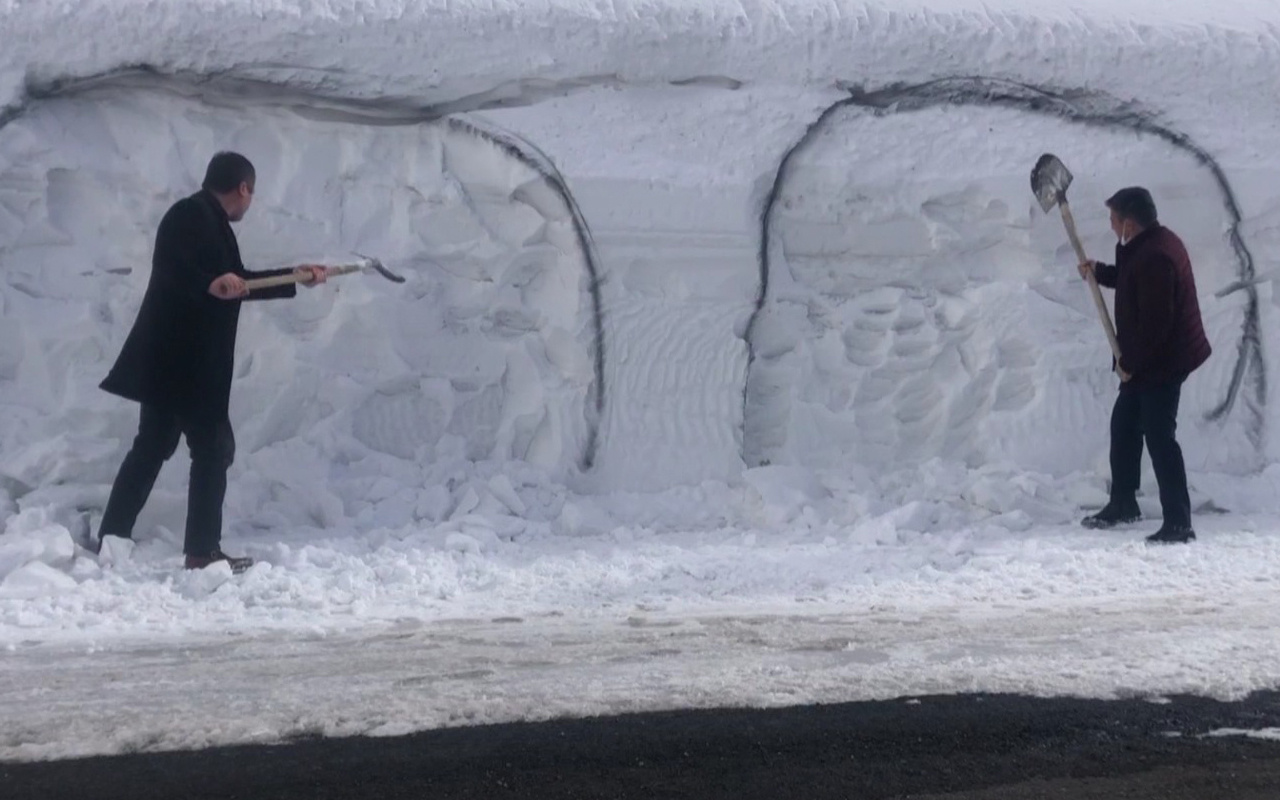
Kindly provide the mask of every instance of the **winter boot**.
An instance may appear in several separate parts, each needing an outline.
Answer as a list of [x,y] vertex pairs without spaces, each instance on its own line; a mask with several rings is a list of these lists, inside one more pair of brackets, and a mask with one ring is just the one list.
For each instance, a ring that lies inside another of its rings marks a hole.
[[1160,544],[1188,543],[1197,539],[1192,527],[1181,525],[1163,525],[1156,533],[1149,536],[1145,540],[1149,543]]
[[1107,529],[1117,525],[1135,522],[1141,519],[1141,513],[1136,501],[1122,502],[1112,500],[1098,512],[1082,519],[1081,526],[1093,529]]
[[241,574],[250,568],[254,563],[253,559],[248,557],[231,557],[224,553],[220,549],[216,549],[209,554],[201,556],[187,554],[185,561],[185,569],[202,569],[214,563],[225,560],[230,566],[233,574]]

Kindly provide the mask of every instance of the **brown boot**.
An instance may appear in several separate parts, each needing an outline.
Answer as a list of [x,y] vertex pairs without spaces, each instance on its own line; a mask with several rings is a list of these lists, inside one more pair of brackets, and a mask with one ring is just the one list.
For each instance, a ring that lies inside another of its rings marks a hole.
[[201,556],[187,554],[185,560],[185,569],[202,569],[216,562],[225,561],[230,565],[233,574],[239,574],[249,569],[254,563],[253,559],[249,557],[231,557],[224,553],[219,548],[205,555]]

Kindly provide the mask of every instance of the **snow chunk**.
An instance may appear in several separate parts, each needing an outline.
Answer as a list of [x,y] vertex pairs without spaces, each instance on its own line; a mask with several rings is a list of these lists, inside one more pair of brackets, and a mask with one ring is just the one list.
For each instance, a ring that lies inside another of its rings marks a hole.
[[499,474],[492,477],[488,483],[488,487],[495,498],[502,502],[514,515],[521,516],[527,512],[527,508],[517,493],[510,479],[505,475]]
[[743,475],[745,481],[758,493],[766,508],[766,513],[776,522],[783,522],[793,519],[807,507],[812,507],[830,497],[830,493],[813,472],[804,468],[788,466],[765,466],[746,470]]
[[232,578],[233,573],[228,561],[219,561],[201,569],[185,570],[175,582],[175,590],[184,597],[193,600],[208,596]]
[[56,594],[76,588],[77,582],[68,575],[40,561],[33,561],[8,574],[0,584],[0,597],[24,599]]
[[29,563],[40,562],[53,568],[68,569],[75,557],[75,544],[67,527],[53,521],[49,508],[32,508],[24,511],[10,518],[5,525],[4,535],[0,539],[0,578],[4,578]]
[[130,560],[136,543],[130,538],[121,537],[112,535],[107,535],[102,538],[98,559],[99,565],[104,567],[123,563]]

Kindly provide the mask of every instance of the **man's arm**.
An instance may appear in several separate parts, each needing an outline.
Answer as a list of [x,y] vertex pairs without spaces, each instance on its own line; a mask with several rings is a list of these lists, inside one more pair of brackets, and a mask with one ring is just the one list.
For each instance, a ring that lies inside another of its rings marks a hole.
[[1094,271],[1095,277],[1099,285],[1108,288],[1114,289],[1118,278],[1118,270],[1117,266],[1094,261]]
[[200,211],[189,202],[175,204],[163,218],[157,230],[153,268],[168,286],[193,299],[207,296],[222,272],[214,257],[215,248],[211,246],[207,227],[200,224]]
[[1097,283],[1101,286],[1114,289],[1118,276],[1118,267],[1095,261],[1085,261],[1077,266],[1082,279],[1087,279],[1090,272],[1094,274]]
[[[241,299],[247,300],[262,300],[292,298],[297,294],[296,284],[291,283],[276,286],[254,289]],[[244,280],[290,274],[294,272],[293,268],[274,269],[250,271],[246,269],[237,269],[237,274]]]

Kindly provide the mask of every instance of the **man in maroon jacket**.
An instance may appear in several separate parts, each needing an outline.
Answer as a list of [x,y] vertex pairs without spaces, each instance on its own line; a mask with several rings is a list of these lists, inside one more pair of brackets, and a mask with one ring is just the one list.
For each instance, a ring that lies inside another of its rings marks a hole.
[[1180,238],[1158,222],[1155,204],[1149,192],[1138,186],[1120,189],[1108,201],[1112,229],[1118,237],[1115,266],[1091,261],[1079,266],[1082,278],[1092,271],[1100,285],[1115,289],[1115,321],[1121,357],[1115,368],[1122,382],[1112,413],[1110,459],[1112,481],[1109,502],[1103,509],[1081,521],[1085,527],[1104,528],[1141,519],[1136,500],[1144,438],[1157,480],[1163,515],[1162,527],[1147,540],[1156,543],[1182,543],[1194,540],[1184,458],[1174,435],[1181,388],[1187,376],[1205,362],[1212,352],[1203,327],[1190,259]]

